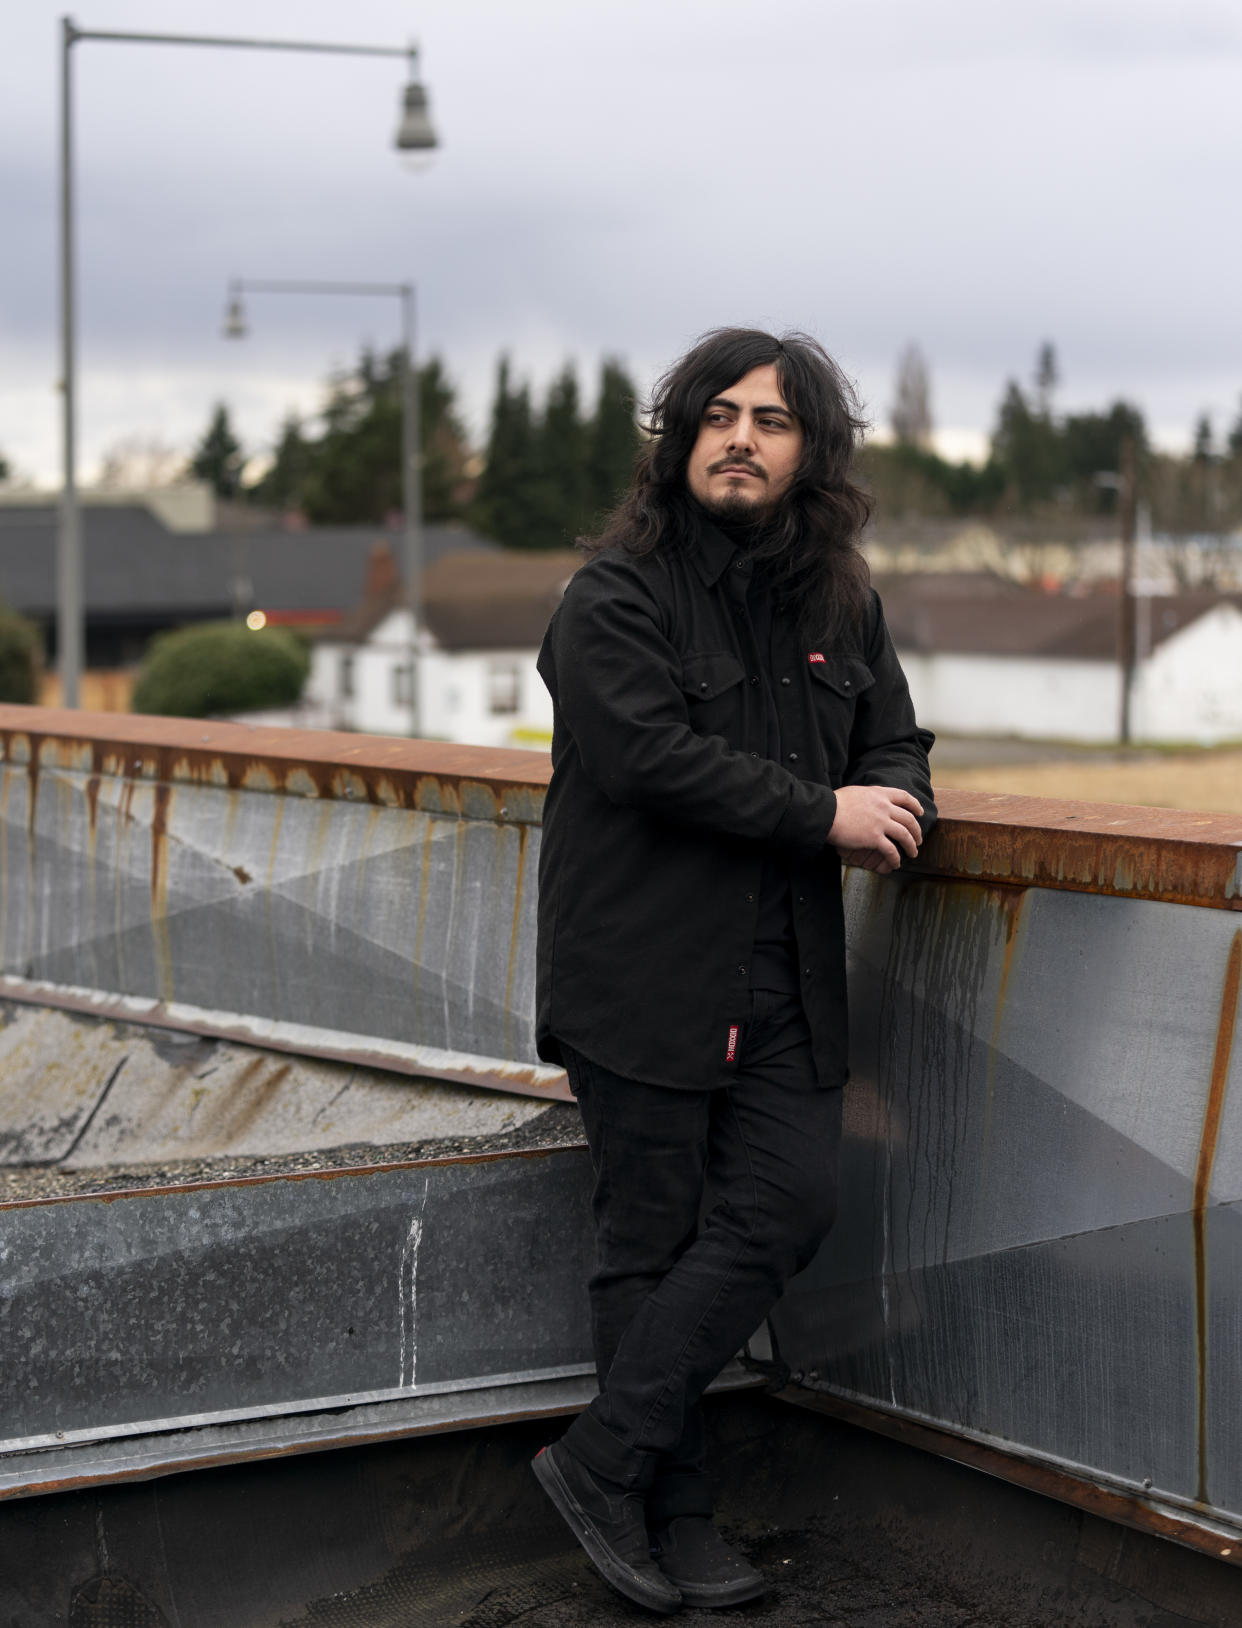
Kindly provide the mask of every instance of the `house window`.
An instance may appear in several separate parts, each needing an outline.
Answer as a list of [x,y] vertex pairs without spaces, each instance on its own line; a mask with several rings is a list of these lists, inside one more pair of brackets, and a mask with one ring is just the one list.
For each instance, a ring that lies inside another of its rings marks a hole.
[[340,658],[338,678],[338,686],[340,699],[353,699],[355,694],[354,657],[351,653],[343,653]]
[[520,694],[520,672],[516,663],[508,662],[491,663],[488,672],[488,700],[489,712],[494,715],[518,713]]
[[392,702],[395,707],[409,707],[412,701],[411,667],[407,664],[395,664],[391,669]]

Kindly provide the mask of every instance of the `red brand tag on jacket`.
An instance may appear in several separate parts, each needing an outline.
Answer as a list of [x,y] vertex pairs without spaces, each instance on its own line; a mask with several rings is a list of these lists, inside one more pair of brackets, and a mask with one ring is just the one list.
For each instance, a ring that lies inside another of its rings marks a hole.
[[825,663],[825,657],[823,653],[817,652],[811,652],[808,657],[809,663]]
[[736,1057],[739,1026],[733,1025],[729,1027],[725,1062],[734,1062]]

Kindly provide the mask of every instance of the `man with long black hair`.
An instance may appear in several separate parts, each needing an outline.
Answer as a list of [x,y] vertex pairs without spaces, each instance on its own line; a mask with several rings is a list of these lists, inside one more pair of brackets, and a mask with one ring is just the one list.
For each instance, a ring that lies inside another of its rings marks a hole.
[[869,502],[850,474],[862,424],[851,386],[811,338],[726,328],[706,335],[658,384],[633,484],[569,586],[545,638],[539,666],[554,702],[553,773],[546,801],[540,875],[537,1026],[540,1056],[563,1063],[582,1111],[595,1172],[596,1269],[589,1285],[600,1394],[533,1466],[544,1488],[609,1583],[653,1611],[734,1604],[761,1594],[765,1582],[715,1531],[699,1397],[762,1322],[792,1275],[808,1264],[834,1220],[847,1047],[841,859],[885,873],[915,854],[934,817],[927,751],[858,543]]

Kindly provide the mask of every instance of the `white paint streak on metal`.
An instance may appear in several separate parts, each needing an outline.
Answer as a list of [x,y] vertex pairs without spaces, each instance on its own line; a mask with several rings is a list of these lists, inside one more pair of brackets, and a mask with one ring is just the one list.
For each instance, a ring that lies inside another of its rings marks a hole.
[[424,1175],[420,1197],[410,1223],[401,1258],[399,1290],[401,1314],[399,1386],[403,1389],[414,1389],[417,1383],[418,1331],[417,1308],[417,1278],[419,1254],[423,1231],[423,1216],[428,1190],[428,1178]]

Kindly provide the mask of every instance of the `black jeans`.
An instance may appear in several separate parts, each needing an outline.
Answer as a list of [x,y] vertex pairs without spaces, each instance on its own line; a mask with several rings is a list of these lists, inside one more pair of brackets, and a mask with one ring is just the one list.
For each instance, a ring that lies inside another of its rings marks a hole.
[[798,996],[755,990],[742,1035],[737,1079],[728,1086],[702,1091],[677,1090],[629,1080],[564,1047],[567,1071],[582,1112],[595,1172],[596,1268],[589,1286],[600,1394],[567,1431],[565,1445],[604,1478],[645,1493],[652,1525],[678,1514],[711,1513],[710,1487],[703,1469],[702,1392],[763,1321],[791,1276],[808,1264],[835,1219],[842,1091],[817,1085],[808,1026]]

